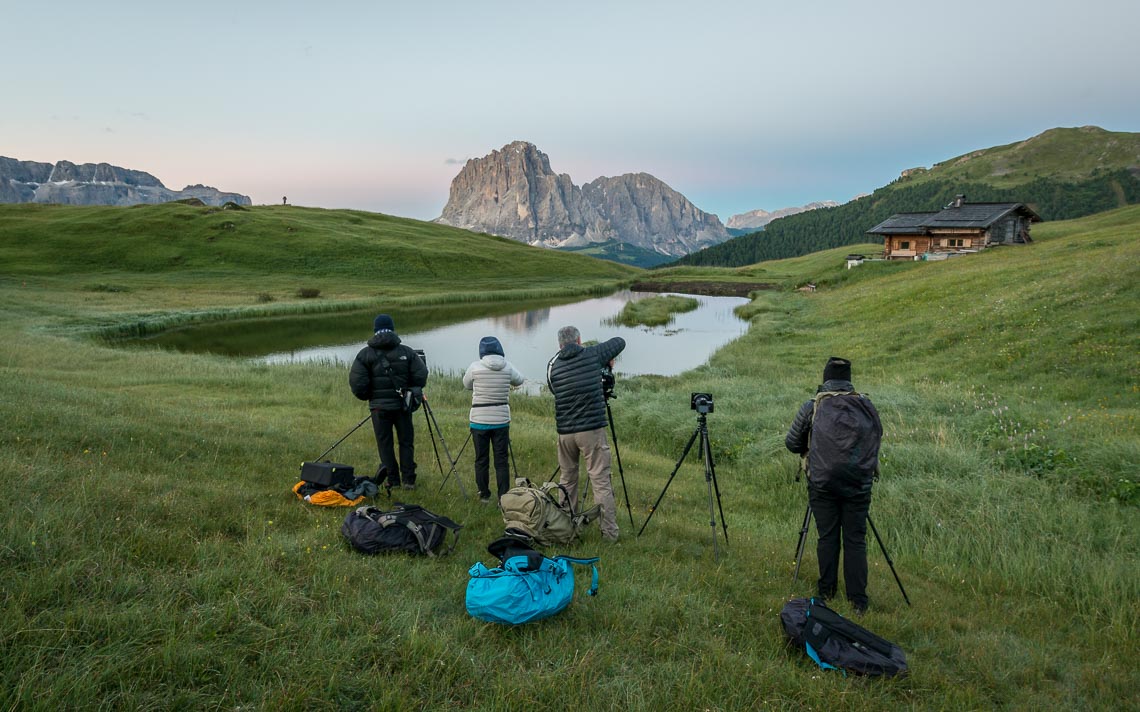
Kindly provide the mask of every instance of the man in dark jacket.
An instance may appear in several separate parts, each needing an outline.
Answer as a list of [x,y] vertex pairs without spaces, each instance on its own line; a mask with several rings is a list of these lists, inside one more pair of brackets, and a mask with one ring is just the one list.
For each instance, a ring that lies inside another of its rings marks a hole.
[[851,363],[846,359],[831,357],[825,366],[822,385],[818,389],[817,398],[805,402],[799,410],[786,436],[785,444],[788,450],[805,456],[808,473],[809,504],[816,520],[818,536],[817,555],[820,572],[817,593],[823,599],[835,597],[838,585],[838,563],[842,543],[846,595],[858,614],[865,612],[868,603],[866,591],[868,572],[866,549],[867,520],[882,428],[877,411],[866,396],[826,396],[826,398],[853,398],[842,417],[820,419],[831,431],[849,428],[854,432],[812,432],[819,394],[852,394],[854,390],[851,380]]
[[579,329],[568,325],[558,331],[559,353],[550,361],[547,374],[548,385],[555,398],[555,413],[558,436],[558,457],[561,473],[560,482],[566,489],[571,502],[577,503],[577,490],[581,455],[585,456],[587,472],[593,487],[595,503],[601,505],[600,530],[607,541],[617,541],[619,534],[611,477],[611,457],[606,432],[607,418],[601,377],[602,371],[626,346],[624,339],[615,337],[603,343],[587,347],[582,347]]
[[[393,319],[384,313],[374,319],[374,335],[357,355],[349,373],[349,386],[358,399],[368,401],[381,463],[381,470],[386,473],[387,487],[392,488],[402,485],[404,489],[415,489],[416,465],[414,459],[414,438],[413,413],[408,408],[401,390],[410,390],[418,404],[428,376],[428,370],[424,361],[417,352],[402,343],[395,331]],[[399,464],[396,459],[393,446],[393,427],[399,442]]]

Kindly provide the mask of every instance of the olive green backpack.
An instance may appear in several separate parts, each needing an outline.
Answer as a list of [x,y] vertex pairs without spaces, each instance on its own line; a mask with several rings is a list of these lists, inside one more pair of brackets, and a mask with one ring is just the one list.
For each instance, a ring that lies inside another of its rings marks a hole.
[[527,478],[517,478],[515,486],[500,498],[500,505],[507,530],[521,531],[541,545],[548,546],[570,544],[578,538],[580,531],[600,515],[600,505],[596,505],[584,512],[576,514],[573,510],[573,503],[562,486],[556,482],[547,482],[535,487]]

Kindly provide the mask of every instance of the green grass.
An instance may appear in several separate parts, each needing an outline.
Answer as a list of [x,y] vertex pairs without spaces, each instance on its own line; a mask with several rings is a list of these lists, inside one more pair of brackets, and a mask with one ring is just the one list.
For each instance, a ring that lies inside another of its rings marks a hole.
[[694,298],[675,295],[665,295],[646,298],[628,302],[617,316],[613,318],[613,323],[632,327],[637,325],[654,326],[662,326],[672,322],[674,313],[682,313],[694,310],[698,307],[700,302]]
[[996,187],[1011,187],[1026,183],[1042,175],[1073,181],[1086,179],[1098,173],[1135,167],[1140,150],[1140,134],[1128,132],[1112,132],[1096,127],[1053,128],[1024,141],[971,152],[939,163],[927,171],[912,175],[905,180],[914,184],[937,179],[949,179],[964,182],[980,180]]
[[[546,621],[515,629],[474,622],[463,609],[467,570],[503,528],[494,511],[460,499],[453,481],[442,492],[423,419],[416,419],[422,485],[413,500],[466,525],[450,559],[366,558],[347,549],[338,531],[346,511],[310,508],[291,494],[300,461],[323,451],[363,416],[341,369],[302,364],[275,366],[147,348],[119,349],[83,335],[129,330],[139,319],[227,318],[257,310],[341,309],[532,290],[595,289],[640,272],[384,216],[275,207],[219,216],[324,226],[309,242],[261,240],[263,254],[215,253],[225,237],[207,241],[210,216],[190,207],[0,210],[0,440],[8,465],[9,494],[1,506],[0,706],[12,709],[126,708],[389,709],[564,707],[642,709],[1123,709],[1135,706],[1140,532],[1136,494],[1140,209],[1035,227],[1035,244],[942,262],[845,271],[841,254],[766,264],[736,279],[822,285],[813,295],[781,289],[759,291],[745,310],[752,328],[703,367],[674,378],[644,377],[619,381],[613,410],[629,497],[639,527],[696,425],[689,392],[713,392],[717,406],[708,423],[731,541],[713,562],[705,483],[695,454],[684,464],[642,537],[634,537],[617,481],[622,542],[607,546],[593,527],[581,544],[557,552],[601,556],[601,593]],[[880,681],[822,673],[784,641],[776,615],[788,596],[809,594],[816,562],[810,545],[798,586],[790,578],[805,494],[781,440],[798,405],[812,393],[829,354],[852,358],[856,386],[872,395],[884,420],[883,479],[876,487],[872,513],[915,606],[907,608],[873,542],[867,626],[907,650],[913,673],[906,680]],[[520,474],[543,480],[555,467],[553,408],[550,398],[516,396],[512,437]],[[426,391],[453,453],[464,439],[470,395],[457,380],[435,376]],[[391,271],[378,258],[417,240],[447,265],[434,276],[415,268]],[[367,471],[377,459],[370,434],[361,431],[334,453]],[[484,264],[450,243],[453,237],[503,257]],[[167,243],[180,244],[187,268],[161,265]],[[302,301],[288,295],[303,283],[322,289],[322,298]],[[113,244],[121,239],[153,253],[149,261]],[[333,266],[311,254],[338,252],[350,263]],[[733,279],[728,272],[696,270],[693,278]],[[469,451],[459,472],[471,482]],[[262,291],[279,301],[258,305]]]

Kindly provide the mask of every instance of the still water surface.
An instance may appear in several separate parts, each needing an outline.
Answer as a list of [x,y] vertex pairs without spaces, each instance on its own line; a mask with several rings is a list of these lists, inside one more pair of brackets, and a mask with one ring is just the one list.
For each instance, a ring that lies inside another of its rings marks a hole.
[[[545,381],[545,365],[557,350],[557,330],[569,324],[579,328],[584,342],[622,336],[628,345],[615,364],[615,372],[627,376],[649,374],[672,376],[704,364],[717,349],[746,332],[748,324],[733,314],[734,308],[748,302],[746,298],[695,296],[700,306],[692,311],[674,315],[674,321],[665,327],[627,327],[611,323],[627,302],[657,295],[623,290],[609,296],[568,303],[557,301],[434,306],[391,310],[398,333],[405,344],[424,351],[431,371],[460,375],[478,356],[478,341],[485,336],[497,336],[503,345],[507,358],[528,380],[527,392],[534,393]],[[168,332],[144,342],[185,351],[214,353],[247,358],[268,364],[318,362],[347,368],[371,335],[373,313],[356,312],[215,323]]]
[[[563,326],[574,325],[581,331],[583,342],[621,336],[627,341],[627,347],[615,364],[615,372],[627,376],[644,374],[675,375],[703,364],[720,347],[746,332],[748,324],[733,314],[733,308],[748,302],[746,298],[695,296],[700,304],[696,310],[675,315],[672,323],[663,327],[628,327],[609,323],[628,301],[657,295],[624,291],[606,297],[590,299],[576,303],[530,309],[500,316],[484,317],[427,329],[417,329],[413,322],[405,329],[397,319],[396,328],[404,344],[424,351],[432,371],[460,374],[478,357],[478,343],[483,336],[496,336],[503,345],[507,359],[534,385],[545,381],[545,366],[557,350],[557,330]],[[349,365],[366,341],[363,335],[360,339],[347,343],[318,346],[268,354],[260,359],[267,363],[318,361]]]

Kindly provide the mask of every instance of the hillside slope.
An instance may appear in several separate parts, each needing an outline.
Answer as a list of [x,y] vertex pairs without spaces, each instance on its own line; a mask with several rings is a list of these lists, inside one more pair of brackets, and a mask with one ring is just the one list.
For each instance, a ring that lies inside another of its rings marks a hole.
[[506,281],[522,278],[537,278],[572,271],[585,278],[620,278],[638,271],[614,263],[525,246],[514,241],[425,222],[368,212],[273,206],[234,210],[173,203],[152,206],[79,208],[35,205],[0,205],[0,258],[8,273],[50,275],[111,271],[140,274],[180,274],[195,272],[235,276],[276,275],[329,280],[344,279],[381,284],[387,278],[411,279],[458,275],[477,280]]
[[869,195],[835,208],[824,208],[772,221],[763,232],[741,236],[684,257],[672,264],[740,266],[760,261],[806,254],[826,248],[861,243],[869,239],[865,231],[896,213],[939,210],[961,193],[971,202],[1026,202],[1046,220],[1072,219],[1140,202],[1140,134],[1109,132],[1092,126],[1078,129],[1054,129],[1019,143],[977,151],[939,163],[930,169],[915,169]]

